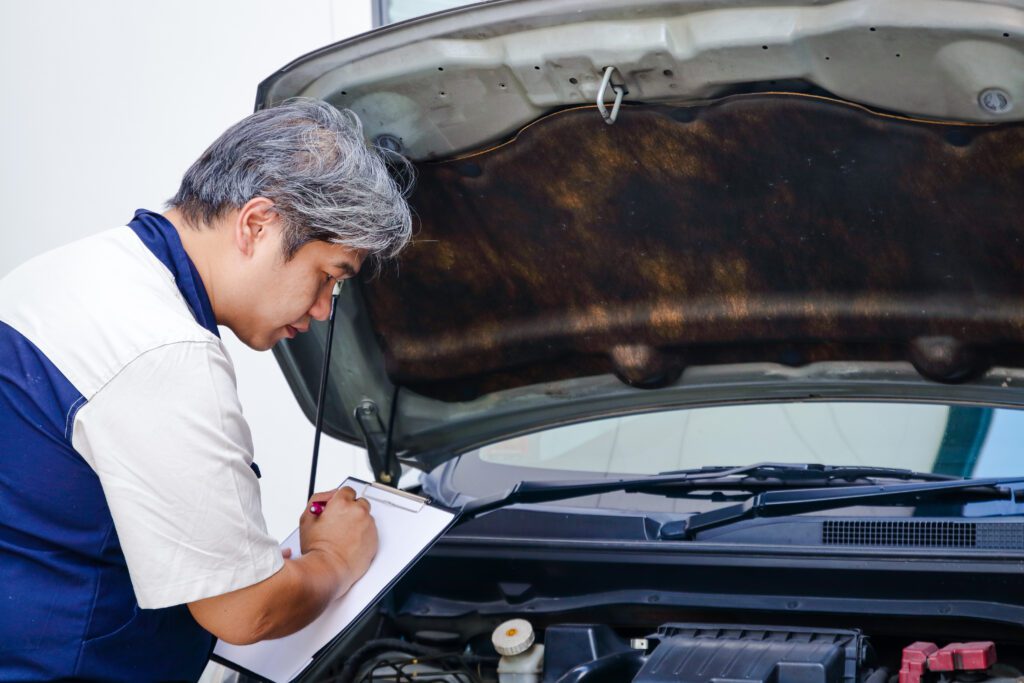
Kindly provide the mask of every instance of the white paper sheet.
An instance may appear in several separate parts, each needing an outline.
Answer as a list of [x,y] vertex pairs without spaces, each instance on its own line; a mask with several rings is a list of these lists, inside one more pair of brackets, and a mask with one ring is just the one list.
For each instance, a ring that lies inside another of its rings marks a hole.
[[[378,551],[366,574],[343,596],[331,604],[320,617],[308,626],[292,635],[247,646],[237,646],[218,641],[214,654],[275,682],[284,682],[292,679],[308,666],[314,654],[351,623],[378,597],[389,583],[406,569],[413,561],[452,521],[454,513],[420,504],[405,497],[355,479],[347,479],[343,485],[352,487],[358,496],[369,499],[379,538]],[[282,543],[282,548],[292,548],[293,557],[300,557],[298,529]]]

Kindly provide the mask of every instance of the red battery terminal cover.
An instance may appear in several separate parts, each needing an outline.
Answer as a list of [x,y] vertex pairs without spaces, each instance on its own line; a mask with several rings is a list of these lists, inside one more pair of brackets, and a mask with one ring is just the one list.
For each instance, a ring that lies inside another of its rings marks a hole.
[[988,641],[981,642],[952,643],[928,656],[928,669],[932,671],[949,671],[960,670],[971,671],[989,669],[996,661],[996,654],[994,642]]
[[939,650],[938,646],[933,643],[925,642],[916,642],[903,649],[901,668],[899,674],[899,683],[920,683],[924,672],[928,670],[928,657]]
[[940,649],[934,643],[924,642],[916,642],[904,648],[899,676],[899,683],[920,683],[925,671],[974,671],[987,669],[997,662],[994,642],[988,641],[964,643],[952,643]]

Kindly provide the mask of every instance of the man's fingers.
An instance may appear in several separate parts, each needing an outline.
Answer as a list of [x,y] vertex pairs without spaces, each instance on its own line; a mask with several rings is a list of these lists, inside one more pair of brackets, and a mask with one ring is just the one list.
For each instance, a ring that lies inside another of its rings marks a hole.
[[349,487],[342,487],[336,494],[337,497],[345,501],[354,503],[356,505],[361,507],[368,512],[370,509],[370,502],[365,498],[357,498],[355,490]]
[[322,512],[330,501],[337,498],[339,503],[343,505],[346,503],[354,503],[369,512],[370,508],[369,502],[364,498],[358,498],[354,489],[346,486],[333,491],[318,493],[314,494],[307,504],[306,512],[310,512],[317,517],[320,514],[312,508],[317,508]]
[[355,490],[348,486],[339,488],[334,495],[338,497],[348,501],[352,501],[356,500],[356,494]]
[[337,492],[336,489],[327,491],[314,493],[312,497],[309,499],[308,503],[317,502],[325,502],[330,500]]

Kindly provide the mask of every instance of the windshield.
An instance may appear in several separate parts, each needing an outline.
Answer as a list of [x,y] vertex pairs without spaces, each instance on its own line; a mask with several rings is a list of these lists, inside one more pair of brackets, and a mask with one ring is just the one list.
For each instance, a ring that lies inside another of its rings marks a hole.
[[745,465],[764,461],[800,463],[888,466],[960,476],[992,476],[1015,473],[1012,455],[1024,434],[1024,411],[942,405],[865,403],[794,403],[786,404],[742,405],[671,411],[611,418],[556,428],[490,445],[479,450],[480,459],[490,463],[589,473],[649,474],[708,465]]
[[[559,427],[496,443],[466,454],[447,466],[446,488],[472,498],[497,493],[523,480],[563,480],[640,475],[712,465],[746,465],[762,462],[881,466],[967,477],[1024,475],[1019,455],[1024,438],[1024,410],[937,404],[847,402],[807,402],[725,406],[677,410],[609,418]],[[578,499],[557,504],[578,507],[691,510],[707,507],[680,500],[668,501],[654,496],[619,493]]]

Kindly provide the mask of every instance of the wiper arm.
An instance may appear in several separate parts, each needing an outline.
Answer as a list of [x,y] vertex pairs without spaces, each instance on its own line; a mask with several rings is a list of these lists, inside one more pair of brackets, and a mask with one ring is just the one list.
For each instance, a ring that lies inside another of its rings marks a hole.
[[697,533],[755,517],[774,517],[860,505],[899,505],[955,496],[960,499],[1011,499],[1016,503],[1020,497],[1018,485],[1024,487],[1024,477],[1011,478],[983,478],[979,479],[897,484],[771,491],[760,493],[741,503],[711,511],[695,514],[685,520],[667,523],[661,527],[660,537],[664,539],[692,539]]
[[764,462],[745,466],[707,466],[699,468],[662,472],[661,475],[671,475],[686,474],[690,480],[700,477],[712,478],[742,475],[758,479],[765,478],[775,478],[788,481],[805,480],[817,481],[823,479],[852,481],[868,478],[881,478],[905,480],[934,481],[961,480],[961,477],[896,468],[853,465],[828,465],[813,463],[802,464]]
[[756,492],[787,488],[799,488],[837,486],[874,477],[907,480],[948,480],[948,476],[897,469],[852,466],[800,465],[773,463],[761,463],[755,465],[736,467],[715,467],[694,469],[633,478],[584,480],[572,482],[558,481],[522,481],[503,494],[472,501],[463,508],[462,519],[468,519],[492,510],[518,503],[542,503],[618,491],[657,494],[668,496],[685,496],[688,492],[712,489]]

